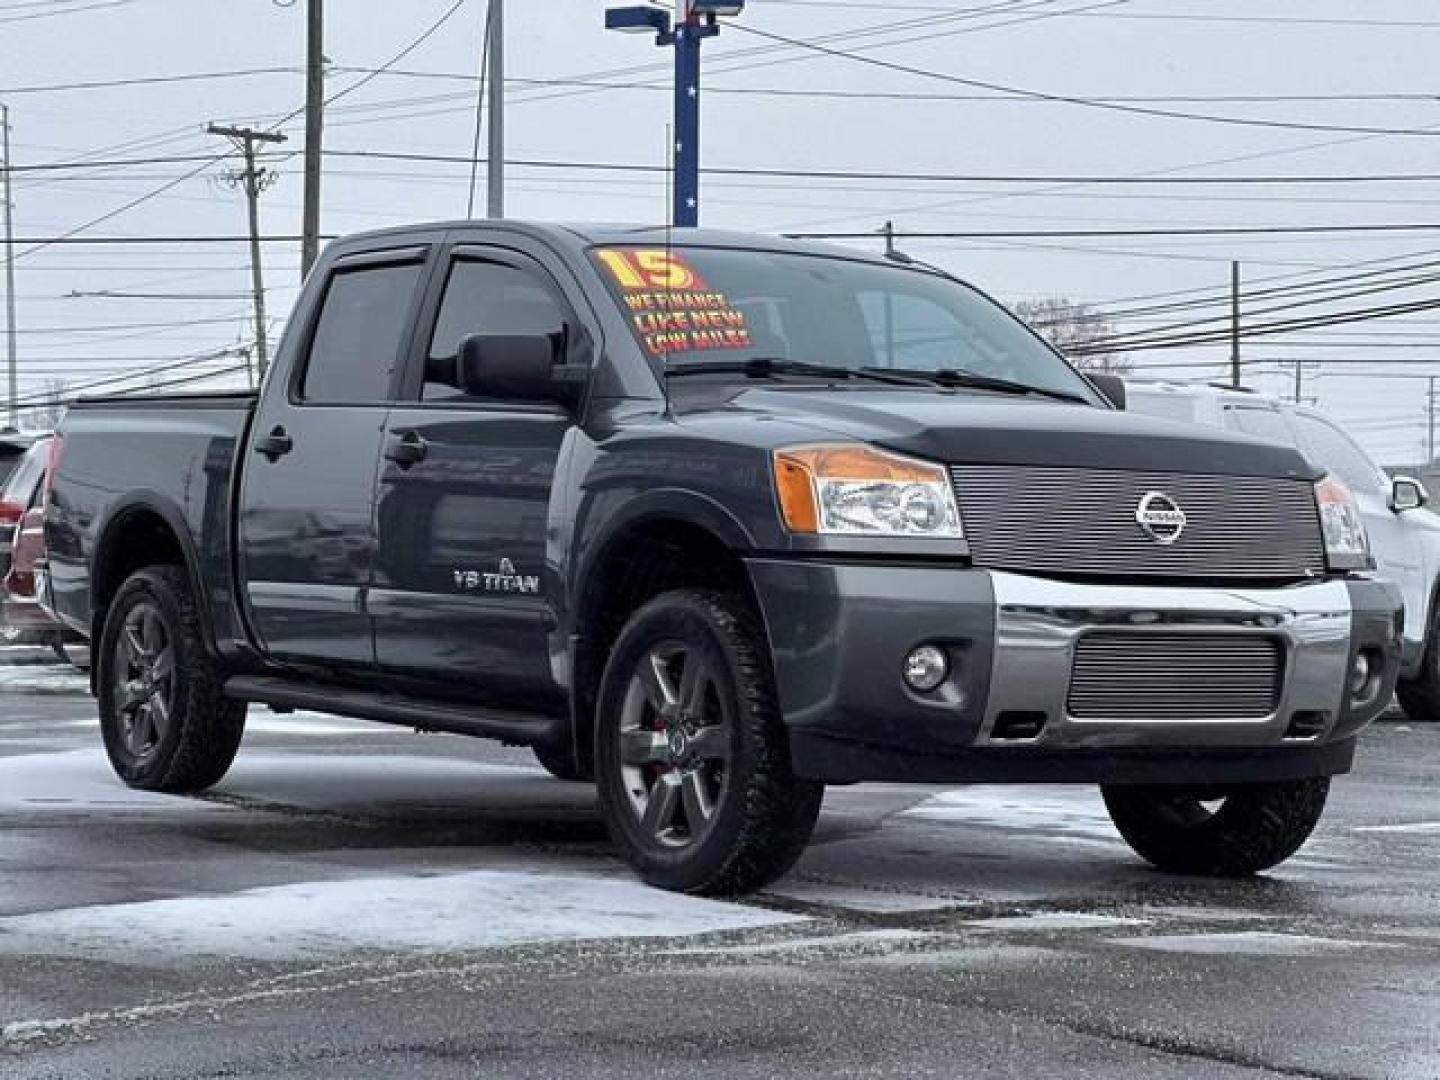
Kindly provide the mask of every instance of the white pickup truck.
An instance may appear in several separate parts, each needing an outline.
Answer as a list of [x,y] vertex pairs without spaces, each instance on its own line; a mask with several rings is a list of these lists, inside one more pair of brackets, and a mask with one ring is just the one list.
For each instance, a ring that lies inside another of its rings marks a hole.
[[1440,517],[1424,508],[1429,499],[1421,482],[1405,476],[1390,477],[1336,422],[1315,408],[1294,405],[1263,394],[1195,384],[1126,380],[1126,409],[1137,413],[1200,424],[1267,438],[1298,448],[1315,465],[1336,474],[1356,496],[1380,573],[1401,587],[1405,603],[1404,656],[1397,696],[1407,715],[1417,721],[1440,721],[1440,607],[1436,603],[1440,564]]

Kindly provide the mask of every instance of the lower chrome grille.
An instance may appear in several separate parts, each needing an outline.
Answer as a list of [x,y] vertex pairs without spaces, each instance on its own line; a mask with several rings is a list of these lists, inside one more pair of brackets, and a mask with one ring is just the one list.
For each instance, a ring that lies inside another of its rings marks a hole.
[[1268,636],[1136,633],[1089,633],[1076,642],[1067,709],[1077,719],[1176,721],[1255,720],[1270,716],[1278,706],[1282,691],[1284,655],[1280,642]]

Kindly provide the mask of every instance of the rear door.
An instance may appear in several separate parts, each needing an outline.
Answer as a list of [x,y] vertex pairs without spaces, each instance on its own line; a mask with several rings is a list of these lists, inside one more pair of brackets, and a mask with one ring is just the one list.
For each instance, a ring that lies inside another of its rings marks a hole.
[[373,630],[364,602],[375,564],[374,482],[388,411],[398,386],[402,362],[417,310],[430,248],[424,246],[372,251],[341,258],[330,269],[318,310],[294,348],[284,384],[268,383],[252,426],[248,460],[244,463],[239,515],[241,580],[253,627],[263,649],[276,659],[371,669],[374,665]]
[[474,333],[562,333],[578,324],[553,277],[535,261],[515,251],[468,246],[455,250],[437,272],[404,400],[391,410],[386,426],[377,511],[378,563],[369,605],[375,617],[378,660],[383,671],[424,678],[434,692],[461,691],[477,700],[544,709],[560,703],[550,663],[559,581],[547,555],[552,484],[562,450],[575,419],[555,402],[472,399],[455,385],[425,380],[425,372],[446,366],[425,361],[454,357],[462,338]]

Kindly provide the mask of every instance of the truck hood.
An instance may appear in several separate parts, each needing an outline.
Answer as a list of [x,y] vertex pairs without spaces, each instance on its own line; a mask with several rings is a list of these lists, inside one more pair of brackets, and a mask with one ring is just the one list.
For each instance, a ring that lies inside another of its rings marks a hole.
[[734,389],[721,399],[673,401],[682,419],[715,412],[757,415],[816,431],[816,436],[869,442],[920,457],[955,464],[1004,464],[1313,479],[1319,475],[1296,450],[1276,444],[1196,426],[1079,404],[966,391],[776,388]]

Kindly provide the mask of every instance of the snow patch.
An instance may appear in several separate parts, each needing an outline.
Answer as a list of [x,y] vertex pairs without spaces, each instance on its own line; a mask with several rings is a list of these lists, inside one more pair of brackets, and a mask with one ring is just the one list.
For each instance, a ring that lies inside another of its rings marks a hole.
[[1219,956],[1308,957],[1398,947],[1392,945],[1370,942],[1261,931],[1242,931],[1233,933],[1178,935],[1113,939],[1111,943],[1155,951]]
[[795,882],[782,884],[769,890],[769,895],[812,905],[876,914],[898,914],[937,911],[955,907],[966,902],[962,899],[930,896],[906,892],[824,883]]
[[1055,912],[996,917],[980,920],[971,920],[965,925],[982,930],[1058,931],[1149,925],[1147,920],[1135,918],[1086,913]]
[[1116,845],[1120,843],[1097,788],[1090,786],[1071,786],[1041,787],[1022,785],[998,785],[958,789],[939,793],[921,805],[903,812],[901,816],[950,824],[962,824],[1030,831],[1105,841]]
[[89,695],[89,675],[67,665],[52,663],[48,664],[0,664],[0,692],[50,694],[64,694]]
[[564,940],[674,937],[779,926],[805,921],[796,916],[663,892],[632,881],[589,876],[500,871],[479,871],[422,877],[381,877],[305,883],[255,889],[228,895],[199,896],[69,909],[0,919],[0,955],[43,955],[106,959],[134,963],[138,960],[183,961],[197,955],[276,961],[333,957],[368,950],[435,953]]

